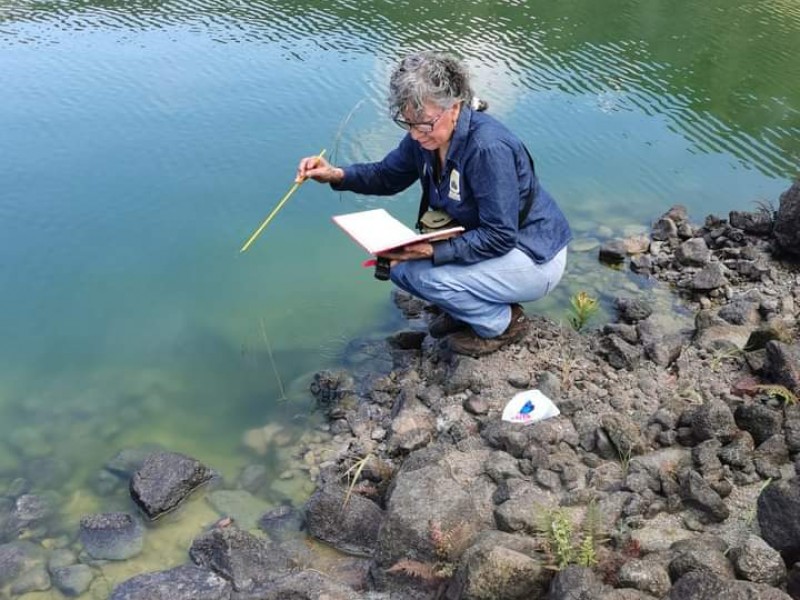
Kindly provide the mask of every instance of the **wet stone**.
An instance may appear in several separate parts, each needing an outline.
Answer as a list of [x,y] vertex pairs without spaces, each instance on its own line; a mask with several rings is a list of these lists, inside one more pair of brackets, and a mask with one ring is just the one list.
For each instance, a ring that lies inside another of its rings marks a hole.
[[43,561],[41,548],[30,542],[24,541],[19,541],[0,545],[0,589],[15,580],[20,575]]
[[45,520],[51,516],[53,512],[50,501],[43,496],[31,494],[25,494],[17,499],[14,513],[16,518],[27,523],[37,522]]
[[299,531],[302,524],[302,515],[290,505],[282,505],[264,513],[258,521],[258,525],[261,530],[273,537],[280,538],[293,532]]
[[88,590],[94,578],[94,573],[89,566],[80,564],[51,569],[52,582],[65,596],[72,597],[78,596]]
[[133,476],[130,485],[131,496],[148,518],[155,519],[175,508],[195,489],[212,478],[213,473],[210,469],[198,461],[182,454],[169,452],[158,452],[148,456]]
[[79,539],[88,553],[95,559],[110,560],[125,560],[139,554],[142,550],[144,539],[144,528],[141,522],[135,517],[127,513],[118,512],[94,514],[81,517]]
[[52,586],[49,574],[43,564],[36,564],[17,578],[11,586],[11,593],[21,595],[32,592],[45,591],[49,590]]
[[229,600],[231,596],[231,588],[230,583],[220,576],[210,571],[191,565],[183,565],[173,569],[139,575],[122,583],[113,590],[109,600]]
[[233,525],[225,528],[216,528],[200,536],[194,540],[189,551],[190,558],[197,565],[211,570],[230,582],[235,591],[247,591],[274,578],[282,571],[288,571],[293,565],[281,551],[269,541],[239,529]]
[[724,267],[719,263],[711,263],[696,273],[688,286],[693,290],[698,291],[709,291],[718,289],[728,284],[728,281],[724,273]]
[[464,402],[464,409],[468,412],[475,415],[484,415],[488,413],[489,406],[485,398],[479,395],[470,395]]

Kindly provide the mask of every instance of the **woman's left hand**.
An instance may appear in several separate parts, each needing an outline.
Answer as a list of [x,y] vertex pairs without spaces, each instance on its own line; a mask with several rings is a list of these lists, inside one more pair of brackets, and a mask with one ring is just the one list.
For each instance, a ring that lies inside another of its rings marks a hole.
[[379,256],[390,259],[392,265],[403,261],[410,260],[429,259],[433,257],[433,245],[427,242],[422,242],[410,245],[405,247],[398,251],[382,253]]

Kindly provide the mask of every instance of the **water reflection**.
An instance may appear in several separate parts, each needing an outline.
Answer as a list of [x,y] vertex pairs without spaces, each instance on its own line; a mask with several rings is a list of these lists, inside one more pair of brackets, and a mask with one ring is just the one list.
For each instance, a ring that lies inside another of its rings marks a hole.
[[[377,7],[371,2],[260,2],[238,5],[221,2],[79,2],[13,2],[0,15],[6,43],[52,43],[52,28],[82,33],[92,29],[114,29],[126,36],[140,30],[180,28],[223,43],[275,43],[286,53],[284,59],[300,63],[313,60],[315,51],[336,53],[342,61],[351,53],[365,52],[392,59],[405,49],[432,45],[430,40],[447,40],[443,45],[456,48],[478,67],[488,66],[496,75],[490,83],[507,79],[535,91],[558,90],[577,95],[597,95],[606,108],[616,110],[636,109],[666,115],[671,125],[690,139],[700,152],[726,152],[770,175],[792,176],[800,157],[798,91],[793,83],[800,74],[794,47],[800,24],[800,12],[795,2],[694,2],[676,11],[671,3],[616,0],[609,5],[585,0],[554,4],[547,2],[518,3],[388,2]],[[310,40],[316,51],[303,48]]]

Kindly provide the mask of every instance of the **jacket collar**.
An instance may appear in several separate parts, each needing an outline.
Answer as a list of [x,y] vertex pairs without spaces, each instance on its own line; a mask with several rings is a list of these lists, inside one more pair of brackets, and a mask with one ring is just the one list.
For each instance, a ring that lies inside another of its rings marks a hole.
[[447,152],[446,162],[457,163],[452,157],[461,155],[466,144],[473,111],[468,102],[462,104],[460,111]]

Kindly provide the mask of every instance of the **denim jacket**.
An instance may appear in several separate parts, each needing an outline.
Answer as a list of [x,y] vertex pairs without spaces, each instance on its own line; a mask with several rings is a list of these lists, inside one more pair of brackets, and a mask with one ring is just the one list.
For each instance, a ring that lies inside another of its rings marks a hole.
[[[433,264],[438,265],[449,263],[469,264],[506,254],[516,246],[537,263],[549,262],[571,239],[571,232],[565,217],[553,199],[539,184],[522,142],[502,124],[491,116],[463,105],[460,112],[440,178],[435,176],[434,161],[438,160],[434,152],[426,151],[407,134],[396,148],[379,162],[355,164],[344,168],[344,180],[333,188],[373,195],[392,195],[404,190],[417,180],[429,188],[430,207],[447,212],[467,230],[460,236],[434,243]],[[534,195],[533,205],[523,222],[519,223],[520,210],[531,191]]]

